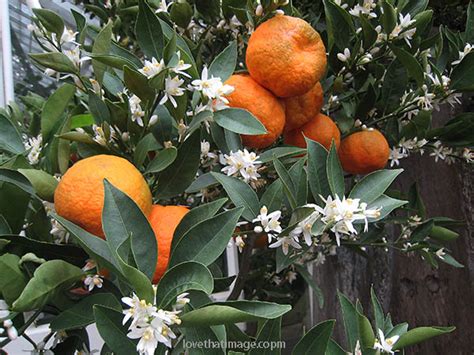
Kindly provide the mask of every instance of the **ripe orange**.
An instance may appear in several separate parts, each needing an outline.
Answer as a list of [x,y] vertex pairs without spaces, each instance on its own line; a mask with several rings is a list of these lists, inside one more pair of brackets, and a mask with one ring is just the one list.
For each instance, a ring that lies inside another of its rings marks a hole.
[[354,174],[366,174],[384,168],[389,158],[390,150],[388,143],[384,136],[377,130],[371,129],[367,129],[352,134],[342,140],[338,153],[343,169],[347,172]]
[[318,114],[321,110],[324,100],[322,85],[318,82],[310,91],[302,95],[284,99],[286,116],[286,122],[284,130],[287,131],[295,129],[304,125]]
[[226,83],[234,87],[234,91],[228,96],[230,106],[245,109],[252,113],[264,125],[268,132],[262,135],[242,135],[243,144],[251,148],[258,149],[268,147],[276,141],[283,131],[285,123],[285,115],[284,108],[275,96],[252,79],[250,76],[241,74],[237,75],[233,75],[228,79]]
[[167,268],[169,260],[172,240],[176,228],[184,216],[189,212],[188,208],[181,206],[171,206],[153,205],[149,218],[150,225],[152,226],[157,241],[158,249],[158,258],[153,281],[156,284],[161,279]]
[[340,142],[340,132],[336,124],[327,116],[321,113],[319,113],[311,120],[301,127],[285,133],[284,138],[285,144],[297,146],[301,148],[306,148],[305,136],[319,143],[329,150],[334,139],[336,148],[339,148]]
[[276,16],[260,25],[250,37],[246,54],[246,61],[247,67],[253,79],[279,97],[289,97],[301,95],[309,91],[325,74],[327,62],[325,47],[318,32],[313,29],[310,24],[299,18],[287,16]]
[[56,212],[61,216],[80,226],[89,232],[98,236],[104,237],[101,218],[104,200],[104,189],[103,180],[107,179],[113,185],[131,197],[144,213],[147,216],[151,210],[152,198],[150,190],[145,180],[139,171],[128,160],[112,155],[97,155],[79,161],[72,166],[63,176],[56,189],[54,199]]

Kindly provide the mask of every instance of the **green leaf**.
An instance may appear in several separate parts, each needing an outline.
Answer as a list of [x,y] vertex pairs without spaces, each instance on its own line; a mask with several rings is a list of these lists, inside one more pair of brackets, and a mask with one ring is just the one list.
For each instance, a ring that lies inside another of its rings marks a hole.
[[448,254],[444,254],[440,260],[443,262],[456,268],[464,268],[464,265],[460,263],[452,256]]
[[338,344],[332,339],[331,338],[327,346],[326,355],[347,355],[347,352]]
[[30,58],[35,62],[40,65],[46,68],[52,69],[58,72],[61,72],[75,74],[78,70],[74,64],[65,54],[57,52],[51,52],[49,53],[45,53],[29,54]]
[[404,93],[408,84],[408,77],[406,68],[398,61],[393,61],[388,67],[383,81],[382,88],[382,95],[381,100],[384,104],[384,110],[391,110],[399,107],[400,103],[400,98]]
[[306,282],[313,290],[315,294],[318,301],[319,307],[322,309],[324,305],[324,296],[320,287],[317,285],[312,276],[308,271],[305,266],[299,265],[300,264],[295,264],[296,271],[301,275]]
[[58,15],[54,12],[50,10],[39,8],[33,8],[32,10],[34,14],[38,19],[47,31],[51,32],[56,34],[57,38],[60,39],[63,33],[65,28],[63,19]]
[[213,277],[207,267],[202,264],[195,262],[183,262],[167,270],[159,282],[156,293],[156,302],[158,308],[166,308],[176,302],[177,296],[190,290],[195,290],[204,292],[207,294],[211,294],[214,287]]
[[357,311],[355,307],[346,296],[339,292],[338,291],[338,296],[343,318],[345,331],[346,333],[346,338],[348,342],[350,349],[355,349],[357,340],[359,339],[359,335],[357,315]]
[[148,152],[157,150],[162,149],[162,147],[153,135],[154,134],[149,133],[142,138],[138,143],[135,149],[134,156],[134,164],[137,166],[141,166],[145,160]]
[[70,129],[75,130],[73,129],[84,127],[92,126],[94,122],[94,120],[91,114],[82,114],[71,116],[71,124]]
[[288,171],[280,160],[274,157],[274,166],[277,173],[280,178],[285,194],[290,204],[292,210],[294,210],[297,206],[296,194],[296,190],[294,184]]
[[327,320],[316,325],[308,331],[300,341],[296,345],[293,350],[292,355],[325,355],[335,322],[334,320]]
[[126,87],[146,104],[150,101],[154,99],[155,93],[153,89],[149,85],[147,77],[142,74],[138,71],[127,66],[124,66],[124,82]]
[[90,57],[96,62],[98,62],[116,69],[123,70],[124,65],[125,66],[129,66],[129,67],[134,69],[138,69],[135,63],[126,58],[113,54],[90,54]]
[[183,218],[175,230],[172,242],[172,251],[175,249],[177,242],[199,223],[200,223],[213,217],[219,210],[228,201],[227,198],[222,198],[209,203],[198,206],[190,210]]
[[336,147],[333,141],[327,159],[326,167],[328,183],[333,196],[339,196],[339,199],[343,197],[345,193],[344,177],[341,164],[338,157]]
[[397,18],[396,11],[392,5],[389,0],[383,0],[382,3],[383,14],[382,17],[382,25],[384,29],[387,34],[391,33],[397,24]]
[[[191,344],[217,344],[221,341],[225,341],[226,333],[225,328],[222,324],[218,326],[204,327],[181,327],[180,330],[182,330],[186,342],[194,342]],[[227,353],[219,346],[217,347],[213,346],[211,347],[204,347],[200,348],[196,347],[194,348],[186,349],[186,353],[188,353],[191,355],[222,355]],[[173,352],[179,354],[185,353],[175,348]]]
[[260,154],[259,159],[257,159],[263,163],[268,163],[273,161],[274,157],[280,159],[293,156],[305,154],[307,149],[303,149],[298,147],[292,147],[288,146],[290,147],[278,147],[266,150]]
[[370,322],[367,317],[365,317],[362,313],[358,311],[357,314],[358,329],[360,336],[360,341],[363,348],[373,348],[375,340],[375,336],[371,325]]
[[395,169],[393,170],[382,170],[373,172],[367,175],[358,182],[354,187],[350,193],[348,197],[355,199],[357,198],[366,203],[369,204],[381,196],[393,182],[397,176],[403,172],[403,169]]
[[136,24],[135,31],[138,43],[140,48],[149,59],[154,57],[159,61],[163,56],[164,45],[163,34],[160,23],[153,11],[145,1],[139,1],[139,11]]
[[326,170],[328,155],[328,151],[319,143],[307,138],[306,139],[308,154],[308,180],[311,192],[315,201],[320,201],[320,196],[327,198],[331,193],[330,187]]
[[376,329],[380,329],[383,330],[384,328],[385,319],[383,310],[381,306],[373,288],[372,286],[370,291],[371,295],[371,301],[373,309],[373,312],[375,320],[375,325]]
[[26,177],[30,182],[33,188],[39,197],[43,199],[48,201],[53,202],[55,189],[56,189],[58,182],[55,178],[44,171],[35,169],[18,169],[18,171]]
[[120,303],[114,295],[110,293],[100,293],[87,296],[70,308],[69,308],[58,315],[51,321],[50,326],[51,330],[55,331],[82,328],[94,322],[93,306],[98,305],[110,308],[120,312],[122,311],[122,307]]
[[131,339],[127,337],[127,328],[122,324],[123,316],[122,312],[100,305],[94,305],[93,310],[97,328],[100,335],[110,349],[117,355],[127,355],[136,353],[136,344]]
[[282,203],[282,198],[281,198],[283,191],[283,186],[280,178],[274,181],[271,185],[266,188],[261,198],[261,206],[266,206],[269,212],[272,212],[276,210],[280,210]]
[[159,175],[159,184],[157,198],[162,199],[167,199],[180,194],[191,184],[194,179],[200,163],[200,135],[198,131],[187,138],[184,142],[178,149],[177,157],[171,165]]
[[474,52],[466,55],[463,59],[453,70],[451,77],[451,88],[462,92],[469,91],[474,91]]
[[267,132],[264,125],[254,116],[248,111],[243,109],[235,108],[229,108],[222,110],[214,112],[214,121],[220,126],[230,131],[241,134],[251,135],[255,135],[266,134]]
[[228,301],[226,302],[219,302],[182,314],[180,318],[184,327],[199,326],[204,326],[254,321],[277,318],[290,311],[291,305],[282,305],[274,303],[257,301]]
[[25,276],[21,270],[19,266],[20,259],[17,255],[6,253],[0,256],[0,294],[7,303],[7,304],[12,305],[14,302],[20,295],[27,284],[27,280]]
[[160,144],[164,145],[164,142],[171,141],[173,128],[174,119],[168,110],[165,106],[159,105],[153,114],[156,114],[158,118],[157,122],[153,125],[151,129],[152,133],[155,138]]
[[218,55],[217,55],[209,67],[209,76],[212,77],[212,76],[221,78],[222,82],[225,82],[233,73],[235,69],[237,62],[238,57],[237,48],[237,41],[233,41]]
[[37,197],[33,188],[29,181],[24,175],[17,171],[3,168],[0,168],[0,182],[4,182],[12,184],[18,187],[25,192],[33,197]]
[[432,338],[441,335],[445,334],[450,333],[456,329],[456,327],[418,327],[410,330],[404,334],[402,334],[391,350],[399,350],[408,346],[414,345]]
[[[277,344],[281,339],[281,329],[282,317],[277,317],[279,318],[267,320],[260,329],[257,335],[256,342],[261,344],[266,343]],[[250,355],[281,355],[281,347],[276,347],[275,349],[267,348],[261,349],[255,348],[251,349],[248,353]]]
[[367,209],[372,209],[381,208],[380,215],[377,219],[369,219],[369,222],[373,222],[376,221],[381,220],[391,213],[394,210],[408,203],[407,201],[400,200],[389,197],[385,195],[381,195],[381,196],[368,205]]
[[97,124],[99,125],[105,122],[110,122],[110,112],[108,107],[105,103],[99,96],[92,92],[89,92],[89,109]]
[[422,66],[412,54],[401,48],[394,46],[390,47],[395,54],[398,60],[404,65],[408,72],[411,77],[416,80],[419,88],[424,84],[424,72]]
[[104,183],[105,196],[102,217],[102,223],[107,242],[113,251],[117,252],[124,260],[128,260],[130,251],[126,250],[123,254],[119,250],[123,250],[120,246],[130,238],[131,249],[132,255],[139,271],[141,271],[151,280],[154,276],[158,254],[157,242],[153,230],[150,225],[147,218],[133,200],[129,196],[112,185],[105,178]]
[[65,84],[59,88],[49,97],[44,106],[41,115],[41,130],[44,142],[48,142],[52,136],[56,128],[56,131],[67,109],[68,104],[73,97],[76,89],[73,85],[69,84]]
[[435,226],[437,225],[433,226],[429,234],[431,238],[441,241],[447,242],[452,241],[458,238],[459,237],[459,233],[453,231],[441,226]]
[[243,207],[242,217],[251,222],[259,213],[259,202],[257,194],[255,192],[248,184],[237,178],[219,173],[211,172],[212,176],[221,184],[236,207]]
[[345,10],[331,1],[327,0],[323,0],[324,8],[327,23],[328,43],[328,50],[330,53],[335,45],[340,48],[345,48],[350,41],[351,36],[353,35],[355,31],[352,19],[349,13]]
[[147,168],[146,173],[155,173],[160,172],[164,170],[173,163],[177,156],[177,150],[175,147],[171,147],[158,151],[154,159],[150,163]]
[[224,252],[233,233],[236,225],[242,213],[243,208],[235,208],[218,214],[214,217],[204,221],[192,228],[181,238],[177,242],[172,252],[169,265],[173,266],[185,261],[195,261],[205,265],[209,265],[213,262]]
[[9,152],[15,154],[22,154],[25,150],[21,136],[19,132],[13,123],[4,115],[0,113],[0,152],[4,151]]
[[[107,25],[103,27],[96,37],[92,49],[92,55],[108,55],[111,48],[112,36],[112,26],[113,24],[110,20]],[[93,56],[92,63],[95,77],[100,84],[102,84],[105,70],[107,65],[101,62],[96,60]]]
[[62,260],[52,260],[40,265],[35,271],[33,278],[29,281],[19,298],[13,304],[12,309],[16,312],[23,312],[41,308],[50,301],[53,296],[59,292],[70,287],[83,276],[83,271],[79,268],[68,263]]
[[424,240],[430,233],[431,232],[434,225],[434,221],[431,219],[417,226],[413,231],[410,237],[411,241],[416,242],[420,242]]
[[173,2],[171,6],[170,15],[172,22],[176,24],[183,29],[187,28],[192,18],[194,12],[192,6],[187,2]]
[[465,30],[464,35],[464,42],[467,43],[474,43],[474,2],[470,0],[467,10],[467,18]]
[[218,181],[214,178],[210,172],[209,173],[205,173],[196,178],[192,183],[185,191],[187,193],[196,193],[201,191],[202,190],[218,184]]

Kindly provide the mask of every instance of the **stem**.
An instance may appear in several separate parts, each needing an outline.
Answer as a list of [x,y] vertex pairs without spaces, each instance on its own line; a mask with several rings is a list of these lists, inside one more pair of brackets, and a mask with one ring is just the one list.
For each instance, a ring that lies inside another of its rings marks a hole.
[[37,344],[25,333],[22,335],[24,339],[28,341],[33,346],[36,351],[37,349]]
[[254,242],[255,240],[254,235],[249,235],[247,239],[247,243],[245,245],[243,249],[242,256],[240,262],[240,268],[239,273],[236,278],[234,286],[227,300],[234,300],[238,299],[238,298],[241,293],[243,289],[245,284],[246,278],[250,270],[250,259],[253,249]]

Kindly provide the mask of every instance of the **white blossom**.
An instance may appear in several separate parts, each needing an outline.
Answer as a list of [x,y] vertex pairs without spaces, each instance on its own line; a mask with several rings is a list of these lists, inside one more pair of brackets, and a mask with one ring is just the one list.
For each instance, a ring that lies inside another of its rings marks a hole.
[[93,290],[95,287],[100,288],[102,288],[103,284],[103,280],[100,275],[96,274],[97,275],[88,275],[84,281],[84,285],[87,286],[89,292]]
[[217,154],[214,153],[210,151],[210,147],[211,147],[209,142],[205,140],[201,141],[201,156],[200,154],[201,162],[203,164],[209,161],[209,160],[213,161],[217,159],[218,158]]
[[340,241],[341,235],[346,235],[357,234],[357,231],[352,224],[357,221],[365,221],[364,231],[368,231],[368,218],[378,218],[380,215],[380,209],[367,209],[367,204],[360,202],[360,199],[343,198],[342,201],[337,195],[334,199],[330,196],[325,200],[321,197],[326,204],[324,208],[317,206],[315,208],[322,216],[321,221],[331,227],[331,231],[335,233],[337,244],[340,245]]
[[192,89],[202,92],[203,95],[209,99],[218,99],[222,100],[225,104],[229,103],[225,96],[230,94],[234,91],[234,87],[226,84],[223,84],[221,78],[211,76],[210,78],[207,67],[205,66],[202,71],[201,75],[201,79],[197,79],[192,81]]
[[344,53],[337,53],[337,58],[342,62],[346,62],[350,59],[351,55],[351,52],[349,48],[345,48],[343,52]]
[[363,4],[361,5],[357,3],[354,7],[353,9],[349,10],[349,13],[354,16],[359,17],[362,15],[366,15],[371,18],[376,18],[377,14],[373,11],[376,7],[376,2],[373,0],[364,0]]
[[436,141],[433,145],[434,148],[430,154],[430,156],[433,156],[435,160],[436,163],[437,161],[442,160],[448,163],[452,162],[449,156],[453,154],[453,152],[452,148],[446,147],[442,145],[441,141]]
[[189,78],[192,76],[185,72],[193,65],[185,63],[181,58],[181,53],[179,50],[177,53],[177,65],[171,68],[171,71],[177,74],[179,74]]
[[172,5],[173,1],[171,1],[168,3],[167,4],[166,0],[162,0],[159,2],[158,9],[154,12],[156,13],[165,12],[163,13],[168,13],[168,10],[171,5]]
[[474,161],[474,151],[473,151],[468,148],[464,148],[463,151],[462,156],[468,164],[469,163],[473,163]]
[[461,52],[459,52],[459,59],[455,61],[451,62],[453,66],[459,64],[473,49],[474,51],[474,45],[467,43],[469,44],[466,44],[463,51]]
[[291,270],[287,272],[286,277],[286,278],[291,285],[297,278],[298,273],[297,275],[297,273]]
[[405,153],[404,153],[402,148],[398,147],[393,147],[390,152],[389,161],[390,159],[390,167],[399,166],[400,163],[399,160],[407,157],[408,155]]
[[[279,221],[281,217],[281,211],[277,210],[272,212],[268,215],[268,210],[266,206],[261,206],[260,213],[252,222],[255,223],[259,222],[263,231],[267,232],[270,241],[271,237],[273,237],[275,232],[277,234],[282,232],[282,228]],[[258,232],[258,230],[255,231]]]
[[173,308],[175,311],[184,308],[186,304],[190,303],[190,299],[186,297],[190,294],[188,293],[183,293],[179,295],[178,295],[174,306]]
[[424,110],[426,111],[430,110],[434,108],[434,100],[436,96],[434,93],[430,93],[428,92],[428,88],[425,84],[422,87],[424,94],[420,96],[418,96],[414,99],[419,107]]
[[242,253],[244,246],[245,248],[245,243],[244,239],[246,236],[239,235],[235,237],[234,242],[237,247],[238,247],[240,253],[241,251]]
[[144,115],[145,117],[145,113],[142,108],[140,104],[141,100],[138,96],[134,95],[129,98],[129,105],[131,113],[131,118],[132,122],[136,122],[139,126],[143,127],[144,126],[143,119]]
[[169,100],[175,108],[177,107],[177,103],[174,97],[181,96],[184,94],[185,89],[180,86],[184,83],[184,80],[179,78],[178,76],[173,77],[175,78],[167,77],[165,80],[165,87],[164,94],[161,100],[160,101],[160,105],[164,104]]
[[151,61],[145,60],[145,64],[142,68],[138,70],[148,78],[149,78],[153,77],[163,71],[166,67],[163,58],[159,63],[155,57],[153,57]]
[[238,173],[243,177],[244,181],[248,183],[252,181],[256,181],[261,175],[257,173],[261,163],[258,159],[259,157],[254,152],[250,152],[246,149],[235,152],[230,151],[229,155],[225,154],[220,156],[220,163],[226,166],[220,170],[230,176],[234,175]]
[[301,249],[301,246],[297,237],[292,235],[291,236],[291,232],[289,236],[278,237],[276,242],[273,243],[269,245],[269,248],[276,248],[281,246],[284,254],[287,255],[289,251],[289,246],[291,246],[297,249]]
[[14,340],[18,338],[18,333],[17,329],[13,326],[13,321],[10,319],[8,319],[3,322],[3,326],[7,331],[8,338],[11,340]]
[[42,146],[42,136],[40,133],[37,137],[33,137],[29,138],[28,139],[25,143],[25,146],[26,150],[29,150],[27,157],[29,162],[31,165],[35,165],[39,163]]
[[334,3],[344,9],[346,9],[348,6],[348,4],[342,2],[345,0],[335,0]]
[[392,31],[389,36],[390,39],[402,38],[404,39],[411,48],[411,43],[409,42],[412,38],[416,31],[416,28],[406,29],[415,23],[417,21],[411,18],[411,16],[408,12],[404,17],[403,14],[399,14],[399,22]]
[[376,341],[374,345],[374,349],[379,350],[385,353],[392,354],[394,354],[394,351],[392,349],[396,342],[398,341],[399,337],[398,335],[385,339],[385,337],[382,330],[378,328],[379,339],[377,340]]

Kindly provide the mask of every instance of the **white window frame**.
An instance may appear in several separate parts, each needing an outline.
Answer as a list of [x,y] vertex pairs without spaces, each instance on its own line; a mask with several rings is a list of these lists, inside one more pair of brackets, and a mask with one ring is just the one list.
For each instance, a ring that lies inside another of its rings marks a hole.
[[0,72],[0,107],[6,107],[8,103],[14,100],[14,84],[13,79],[12,58],[11,37],[10,32],[9,9],[8,1],[4,0],[0,0],[0,50],[1,56],[0,65],[1,63]]

